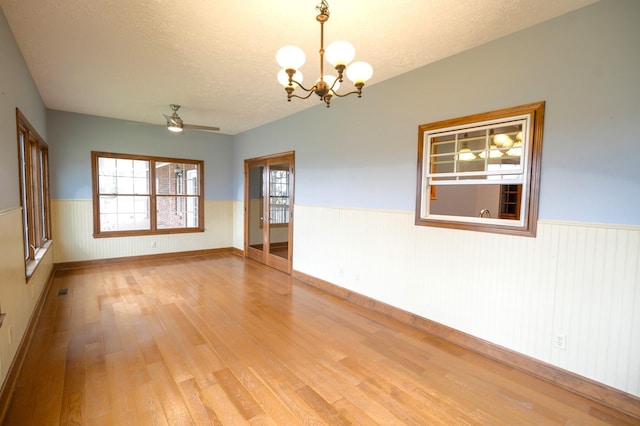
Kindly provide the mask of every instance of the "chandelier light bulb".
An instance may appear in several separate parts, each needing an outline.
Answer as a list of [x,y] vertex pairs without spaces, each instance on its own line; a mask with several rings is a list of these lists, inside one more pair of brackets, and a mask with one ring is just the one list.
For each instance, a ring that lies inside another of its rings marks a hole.
[[[467,141],[463,141],[462,144],[462,148],[458,151],[457,156],[457,161],[470,161],[476,159],[476,155],[472,152],[468,145]],[[467,135],[465,132],[464,138],[466,139]]]
[[276,61],[282,68],[287,69],[298,69],[305,63],[306,57],[303,50],[296,46],[283,46],[285,47],[280,48],[276,54]]
[[502,134],[497,134],[493,137],[493,141],[497,147],[502,148],[508,148],[512,146],[513,146],[514,142],[509,135],[501,133]]
[[353,63],[347,67],[346,74],[348,79],[352,81],[355,84],[360,83],[364,83],[372,77],[373,71],[372,66],[365,62],[359,61]]
[[476,158],[475,154],[467,147],[466,146],[459,150],[459,157],[458,157],[460,161],[470,161]]
[[[326,75],[322,77],[326,84],[327,82],[328,87],[332,87],[336,79],[336,77],[332,75]],[[338,90],[340,86],[340,81],[336,82],[332,89],[334,92]]]
[[347,66],[354,59],[355,55],[355,50],[354,46],[350,43],[346,41],[336,41],[332,43],[326,48],[325,53],[325,57],[328,62],[335,67],[339,65]]
[[[277,79],[280,84],[285,87],[289,86],[289,77],[285,69],[281,69],[277,75]],[[301,83],[303,82],[303,76],[302,72],[298,70],[294,75],[293,78],[296,82]],[[292,86],[294,85],[296,84],[292,84]]]
[[522,146],[522,142],[519,140],[517,140],[507,153],[507,155],[511,156],[515,156],[517,157],[521,156]]
[[[497,147],[493,142],[490,146],[489,153],[489,158],[498,158],[503,156],[503,154]],[[478,155],[482,158],[486,158],[486,151],[483,151]]]

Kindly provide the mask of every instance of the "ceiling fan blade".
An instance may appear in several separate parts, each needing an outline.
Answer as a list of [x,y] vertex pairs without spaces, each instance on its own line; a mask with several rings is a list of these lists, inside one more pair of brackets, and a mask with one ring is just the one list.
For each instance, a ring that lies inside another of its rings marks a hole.
[[189,129],[206,131],[215,132],[220,131],[220,127],[208,126],[197,125],[187,124],[183,124],[184,129]]

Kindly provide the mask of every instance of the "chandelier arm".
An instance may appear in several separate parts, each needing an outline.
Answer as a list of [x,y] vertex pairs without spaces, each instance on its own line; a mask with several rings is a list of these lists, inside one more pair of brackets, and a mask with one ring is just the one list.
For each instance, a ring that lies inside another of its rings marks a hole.
[[329,91],[332,92],[333,92],[334,86],[337,86],[335,85],[342,82],[339,75],[339,77],[334,80],[332,84],[329,88]]
[[301,96],[293,93],[288,96],[289,98],[293,98],[306,99],[310,97],[310,96],[315,92],[311,91],[307,93],[306,96]]
[[360,98],[361,94],[361,90],[355,90],[347,93],[341,94],[340,94],[334,91],[332,94],[338,97],[344,97],[348,96],[352,94],[358,94]]
[[297,84],[297,86],[301,88],[303,91],[313,93],[316,89],[316,85],[315,85],[309,89],[308,89],[302,85],[302,84],[297,81],[292,79],[291,82]]
[[364,87],[364,83],[360,82],[359,82],[355,84],[356,88],[356,90],[343,94],[339,94],[335,92],[333,92],[333,94],[339,97],[345,97],[351,94],[358,94],[358,98],[362,96],[362,88]]

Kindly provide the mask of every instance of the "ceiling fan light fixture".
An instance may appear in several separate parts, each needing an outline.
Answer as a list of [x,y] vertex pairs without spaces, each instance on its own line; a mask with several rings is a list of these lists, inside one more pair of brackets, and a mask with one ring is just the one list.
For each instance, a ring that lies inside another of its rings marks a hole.
[[172,132],[178,134],[182,133],[185,127],[186,128],[207,131],[218,131],[221,129],[218,127],[208,126],[189,124],[185,124],[181,118],[178,114],[178,110],[180,109],[181,105],[175,104],[170,104],[170,108],[171,108],[173,112],[170,116],[163,114],[166,120],[167,129]]
[[167,129],[172,132],[179,133],[183,131],[183,124],[182,120],[179,116],[177,111],[180,109],[181,105],[175,104],[170,104],[170,108],[171,108],[173,112],[171,116],[165,116],[167,120]]
[[183,126],[176,123],[167,123],[167,129],[170,131],[175,133],[179,133],[183,131]]

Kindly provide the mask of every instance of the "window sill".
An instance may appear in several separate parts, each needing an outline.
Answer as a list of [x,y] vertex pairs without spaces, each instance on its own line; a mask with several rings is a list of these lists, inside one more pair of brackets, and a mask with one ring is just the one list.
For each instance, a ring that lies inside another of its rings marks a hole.
[[99,233],[94,233],[92,238],[101,238],[124,237],[150,236],[157,235],[175,234],[194,233],[198,233],[206,231],[204,228],[197,228],[193,227],[191,228],[173,228],[154,230],[155,231],[147,230],[121,231],[103,231]]
[[28,282],[40,263],[48,251],[52,246],[52,240],[48,240],[40,249],[36,250],[34,259],[30,259],[26,261],[26,281]]

